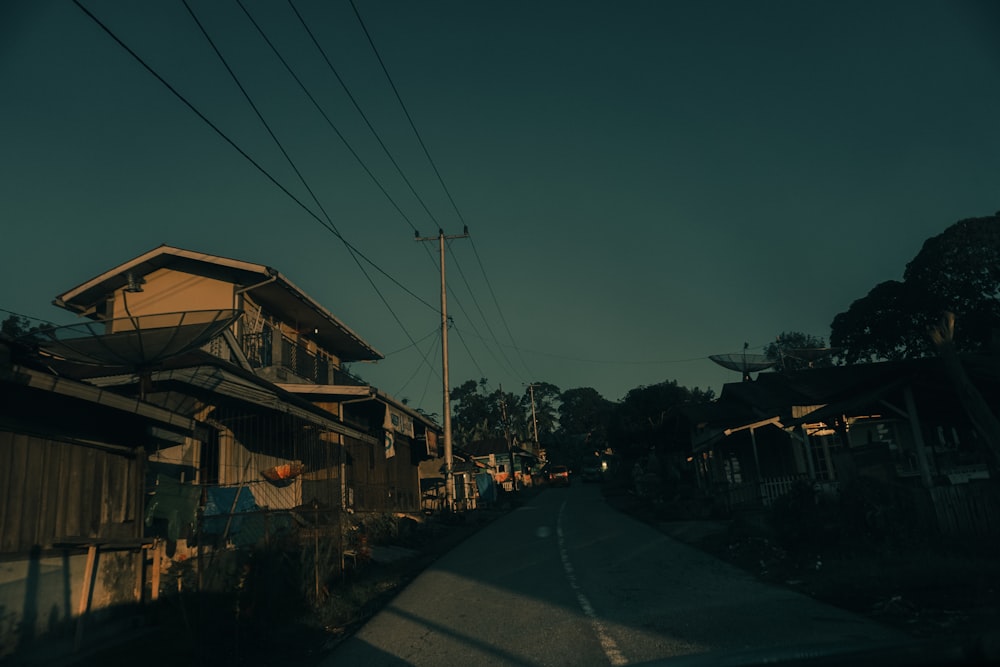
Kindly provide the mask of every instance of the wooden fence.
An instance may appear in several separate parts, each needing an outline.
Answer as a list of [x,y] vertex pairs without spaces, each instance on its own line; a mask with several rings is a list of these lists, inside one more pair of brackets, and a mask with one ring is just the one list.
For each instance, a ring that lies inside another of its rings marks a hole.
[[779,498],[788,494],[791,489],[797,484],[809,480],[807,475],[789,475],[785,476],[766,478],[759,481],[751,482],[730,486],[726,489],[726,495],[730,507],[748,507],[758,506],[770,507]]
[[1000,537],[1000,494],[997,489],[997,484],[991,480],[973,480],[963,484],[933,487],[930,491],[939,530],[945,536],[960,538],[971,538]]

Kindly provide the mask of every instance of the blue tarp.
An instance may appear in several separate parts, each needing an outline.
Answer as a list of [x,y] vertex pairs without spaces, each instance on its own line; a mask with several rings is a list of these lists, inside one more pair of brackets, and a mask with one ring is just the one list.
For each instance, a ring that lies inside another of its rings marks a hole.
[[229,514],[235,514],[229,524],[229,534],[234,535],[240,532],[243,522],[243,518],[240,514],[258,509],[253,493],[249,487],[211,487],[206,490],[206,502],[202,527],[204,532],[208,534],[221,534],[225,532]]
[[490,503],[497,501],[497,487],[494,479],[491,474],[485,472],[477,475],[475,479],[480,499],[485,502]]

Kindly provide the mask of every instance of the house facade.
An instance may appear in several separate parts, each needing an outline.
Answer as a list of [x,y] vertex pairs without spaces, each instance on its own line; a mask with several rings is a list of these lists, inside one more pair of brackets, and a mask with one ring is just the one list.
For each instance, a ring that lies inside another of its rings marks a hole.
[[[243,314],[202,349],[213,358],[176,358],[156,366],[147,377],[147,400],[169,404],[185,402],[185,411],[216,426],[212,443],[190,440],[177,447],[151,453],[151,463],[188,468],[183,480],[227,486],[251,484],[256,505],[272,509],[290,509],[315,501],[326,507],[378,511],[419,511],[418,461],[436,455],[435,447],[427,448],[428,431],[435,444],[436,424],[343,370],[344,363],[375,361],[383,358],[374,348],[277,270],[262,265],[163,245],[111,269],[57,297],[55,304],[106,324],[109,333],[168,322],[172,312],[196,318],[198,313],[234,312]],[[130,374],[92,380],[122,392],[130,385]],[[261,474],[271,469],[297,472],[278,487]],[[385,448],[385,440],[393,440],[395,447]]]
[[[162,574],[205,590],[225,591],[240,549],[262,546],[299,549],[318,597],[324,581],[340,572],[354,518],[373,512],[420,512],[419,462],[436,457],[439,428],[433,421],[343,370],[345,363],[379,360],[381,355],[335,316],[271,267],[163,245],[112,268],[56,297],[54,304],[83,316],[80,324],[36,333],[27,341],[11,341],[0,381],[5,400],[0,408],[0,459],[12,464],[0,473],[0,549],[5,568],[0,590],[6,628],[23,628],[4,640],[0,654],[25,647],[58,623],[72,625],[103,608],[158,596]],[[37,507],[30,522],[15,509]],[[41,593],[50,589],[60,594],[56,605]],[[181,577],[179,568],[193,568],[194,574]]]
[[[893,485],[922,489],[938,507],[937,497],[962,494],[991,475],[984,442],[937,358],[922,359],[776,373],[760,373],[755,381],[727,384],[716,403],[688,409],[693,435],[692,459],[703,487],[728,508],[768,506],[797,483],[806,482],[822,493],[834,495],[843,487],[862,477]],[[984,358],[966,360],[970,375],[985,394],[995,400],[1000,396],[996,360]]]

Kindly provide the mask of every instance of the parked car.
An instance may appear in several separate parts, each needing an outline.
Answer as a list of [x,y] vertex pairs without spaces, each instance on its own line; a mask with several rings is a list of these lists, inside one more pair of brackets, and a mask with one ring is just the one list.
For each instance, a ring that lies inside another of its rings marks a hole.
[[563,465],[556,465],[549,469],[548,474],[548,480],[551,486],[569,486],[570,482],[569,469]]

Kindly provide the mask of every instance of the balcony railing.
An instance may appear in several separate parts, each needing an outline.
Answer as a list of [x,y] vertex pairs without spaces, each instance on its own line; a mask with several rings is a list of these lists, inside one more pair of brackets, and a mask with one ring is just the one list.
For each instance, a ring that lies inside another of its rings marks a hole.
[[325,355],[312,352],[304,345],[282,336],[275,359],[274,331],[268,327],[257,333],[243,335],[243,350],[252,368],[266,368],[274,366],[287,369],[302,378],[321,384],[351,385],[362,386],[368,384],[348,373],[338,368]]

